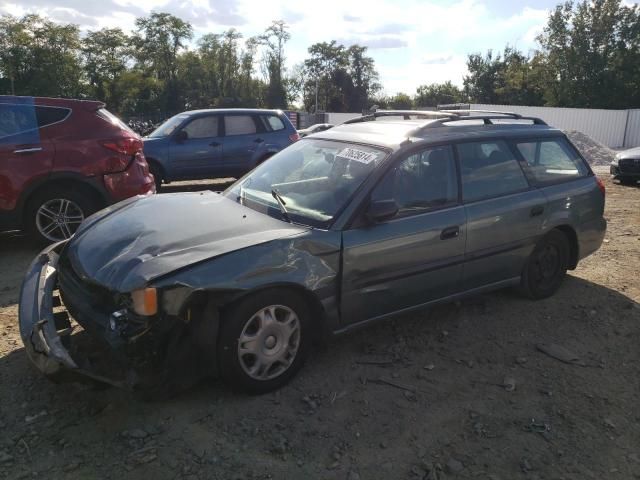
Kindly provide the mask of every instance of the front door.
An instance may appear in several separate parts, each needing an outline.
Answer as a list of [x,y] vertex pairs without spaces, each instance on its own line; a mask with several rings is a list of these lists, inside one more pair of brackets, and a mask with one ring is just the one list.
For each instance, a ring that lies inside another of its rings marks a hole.
[[487,140],[479,142],[470,142],[457,145],[461,168],[462,192],[467,220],[467,240],[464,271],[464,288],[469,290],[520,277],[522,269],[540,234],[547,200],[538,189],[530,187],[516,156],[507,143],[501,140]]
[[461,290],[462,268],[465,247],[466,223],[464,207],[459,204],[456,168],[451,146],[440,146],[426,149],[403,158],[387,172],[385,177],[372,193],[370,201],[394,199],[400,208],[394,218],[380,223],[363,225],[343,232],[342,318],[344,326],[392,313],[451,295]]
[[185,124],[182,128],[175,132],[170,141],[169,152],[169,159],[171,174],[171,178],[182,179],[212,178],[225,175],[225,170],[222,162],[223,148],[220,133],[220,117],[216,114],[197,117]]

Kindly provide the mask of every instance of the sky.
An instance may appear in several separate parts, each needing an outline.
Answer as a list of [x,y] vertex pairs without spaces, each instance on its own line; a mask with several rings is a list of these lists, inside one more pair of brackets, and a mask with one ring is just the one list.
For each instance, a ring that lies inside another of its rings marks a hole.
[[22,15],[26,13],[38,13],[54,21],[78,24],[83,31],[117,26],[128,32],[133,30],[136,17],[148,15],[151,11],[172,13],[192,23],[196,40],[201,35],[234,27],[247,37],[261,33],[273,20],[284,19],[290,27],[291,39],[286,47],[287,65],[291,66],[305,60],[308,46],[317,42],[336,40],[346,46],[356,43],[367,46],[376,63],[385,94],[403,92],[413,95],[418,85],[448,81],[461,86],[466,72],[466,54],[502,49],[508,44],[528,53],[536,47],[535,37],[542,31],[551,10],[561,0],[314,0],[310,1],[274,0],[0,0],[0,14]]

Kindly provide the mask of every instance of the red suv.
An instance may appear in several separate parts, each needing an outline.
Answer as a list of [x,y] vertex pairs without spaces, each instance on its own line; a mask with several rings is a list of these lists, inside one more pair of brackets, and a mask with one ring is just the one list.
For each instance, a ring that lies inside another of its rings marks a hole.
[[135,195],[155,192],[155,185],[143,153],[143,144],[138,135],[105,108],[104,102],[93,101],[30,97],[0,96],[0,230],[22,229],[41,241],[52,242],[69,238],[88,215],[110,204]]

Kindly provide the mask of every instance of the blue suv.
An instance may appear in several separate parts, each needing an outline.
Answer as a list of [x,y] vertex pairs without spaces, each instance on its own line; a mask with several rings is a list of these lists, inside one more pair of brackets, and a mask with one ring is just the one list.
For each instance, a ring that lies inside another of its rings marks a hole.
[[184,112],[171,117],[144,139],[144,153],[155,178],[157,187],[175,180],[185,180],[209,178],[240,177],[271,156],[299,139],[299,135],[285,114],[279,110],[247,109],[209,109]]

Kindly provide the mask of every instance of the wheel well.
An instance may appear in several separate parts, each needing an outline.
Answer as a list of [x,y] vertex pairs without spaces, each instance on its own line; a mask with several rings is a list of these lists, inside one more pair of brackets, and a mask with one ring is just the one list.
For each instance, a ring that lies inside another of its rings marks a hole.
[[104,208],[107,204],[107,202],[99,190],[88,184],[79,180],[65,178],[48,181],[38,186],[25,197],[23,205],[24,205],[22,214],[23,224],[27,224],[28,220],[27,215],[29,215],[29,204],[36,196],[47,190],[55,188],[65,189],[77,191],[81,191],[91,198],[91,199],[99,209]]
[[574,229],[570,226],[566,225],[554,227],[565,235],[568,241],[570,246],[570,250],[569,263],[568,267],[571,271],[576,268],[578,261],[578,257],[579,249],[578,244],[577,235]]
[[[222,318],[225,309],[234,304],[241,301],[248,296],[252,295],[264,290],[275,289],[279,289],[293,291],[299,294],[305,301],[309,308],[309,312],[312,318],[314,340],[320,341],[326,336],[326,313],[322,304],[315,294],[302,286],[297,284],[278,284],[274,285],[267,285],[231,296],[223,295],[224,300],[218,303],[218,310]],[[211,292],[210,297],[215,303],[218,296],[215,292]]]
[[166,179],[166,172],[164,168],[161,163],[156,160],[152,158],[146,158],[147,162],[151,167],[152,163],[160,172],[162,177],[161,181],[162,180]]

